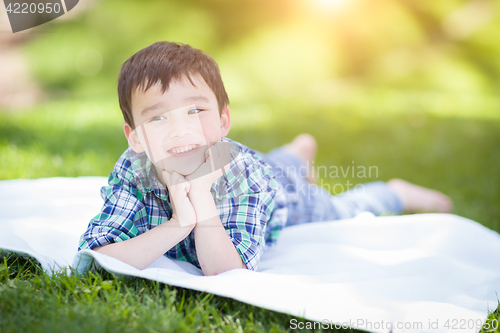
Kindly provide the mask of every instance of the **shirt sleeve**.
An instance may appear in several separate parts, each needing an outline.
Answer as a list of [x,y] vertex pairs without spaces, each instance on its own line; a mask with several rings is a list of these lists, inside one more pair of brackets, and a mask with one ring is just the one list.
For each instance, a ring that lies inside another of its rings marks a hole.
[[237,162],[224,176],[229,189],[227,193],[217,200],[216,204],[221,221],[236,249],[249,270],[257,270],[261,255],[265,247],[266,226],[273,212],[275,203],[274,199],[279,185],[274,178],[270,168],[258,163],[251,157],[246,157]]
[[129,184],[124,184],[124,179],[114,169],[110,175],[108,181],[108,186],[101,187],[101,196],[104,200],[103,206],[100,212],[90,222],[85,233],[81,236],[78,250],[88,249],[130,239],[142,233],[147,223],[147,214],[145,206],[137,197],[138,192],[133,190]]

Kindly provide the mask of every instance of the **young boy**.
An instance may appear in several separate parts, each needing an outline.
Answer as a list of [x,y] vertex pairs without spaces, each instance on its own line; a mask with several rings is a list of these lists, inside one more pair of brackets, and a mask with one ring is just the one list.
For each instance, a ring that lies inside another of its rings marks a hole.
[[124,132],[130,146],[119,159],[109,177],[109,185],[100,189],[104,204],[100,213],[91,220],[85,233],[81,236],[79,249],[91,249],[116,258],[139,269],[146,268],[162,255],[189,262],[202,269],[205,275],[212,275],[236,268],[258,269],[260,257],[266,246],[275,243],[281,229],[286,226],[305,222],[350,218],[363,211],[370,211],[377,215],[384,213],[400,214],[404,211],[435,211],[448,212],[451,208],[451,201],[443,194],[399,180],[366,183],[362,191],[350,191],[338,196],[332,196],[325,190],[314,185],[312,174],[301,175],[298,171],[311,164],[317,145],[311,135],[301,134],[289,144],[276,149],[265,155],[227,138],[231,124],[229,102],[216,62],[201,51],[186,45],[164,42],[159,42],[139,51],[123,64],[118,83],[119,102],[125,121]]

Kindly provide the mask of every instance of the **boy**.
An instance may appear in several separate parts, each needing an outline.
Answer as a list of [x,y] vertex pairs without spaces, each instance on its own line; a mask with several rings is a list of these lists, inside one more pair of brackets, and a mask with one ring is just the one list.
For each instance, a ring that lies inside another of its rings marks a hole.
[[236,268],[258,269],[260,257],[266,246],[275,243],[280,231],[284,226],[300,223],[353,217],[361,211],[370,211],[374,214],[437,210],[445,212],[451,210],[451,201],[443,194],[398,180],[370,183],[359,193],[352,191],[334,197],[311,182],[311,175],[301,175],[295,171],[312,162],[316,149],[314,139],[308,135],[300,135],[292,142],[265,155],[250,149],[241,144],[226,138],[231,126],[229,103],[216,62],[201,51],[186,45],[164,42],[159,42],[139,51],[123,64],[118,84],[120,106],[125,120],[124,132],[130,146],[119,159],[109,177],[109,184],[101,189],[104,205],[100,213],[92,219],[86,232],[81,236],[79,249],[91,249],[118,259],[140,269],[146,268],[162,255],[189,262],[202,269],[204,275],[212,275]]

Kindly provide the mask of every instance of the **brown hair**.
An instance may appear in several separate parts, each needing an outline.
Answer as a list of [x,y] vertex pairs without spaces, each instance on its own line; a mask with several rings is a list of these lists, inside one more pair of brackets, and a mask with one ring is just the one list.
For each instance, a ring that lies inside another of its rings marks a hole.
[[185,75],[194,86],[194,84],[190,76],[200,74],[217,98],[220,114],[224,106],[229,105],[229,100],[223,84],[219,69],[215,61],[205,53],[186,44],[162,41],[153,44],[141,50],[136,53],[123,63],[118,81],[118,90],[119,102],[124,118],[125,122],[133,128],[135,128],[131,107],[132,95],[136,88],[141,88],[144,92],[156,83],[161,82],[163,93],[167,90],[171,81],[180,79]]

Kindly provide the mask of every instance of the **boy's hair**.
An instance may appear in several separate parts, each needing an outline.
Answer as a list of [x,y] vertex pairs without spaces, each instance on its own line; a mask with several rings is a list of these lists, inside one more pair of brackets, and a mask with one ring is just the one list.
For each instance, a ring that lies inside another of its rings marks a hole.
[[162,85],[163,94],[168,88],[171,81],[180,79],[185,75],[193,85],[192,75],[200,74],[207,84],[213,91],[217,99],[220,114],[224,106],[229,105],[229,100],[216,62],[209,56],[200,50],[193,48],[186,44],[162,41],[153,44],[139,51],[123,63],[118,81],[118,90],[119,102],[124,118],[125,122],[133,128],[135,128],[131,107],[132,97],[132,93],[139,88],[144,92],[159,81]]

